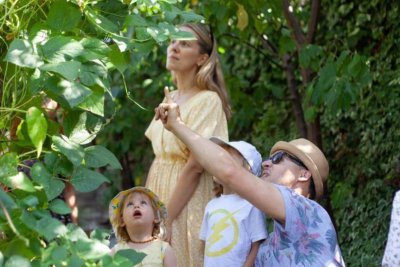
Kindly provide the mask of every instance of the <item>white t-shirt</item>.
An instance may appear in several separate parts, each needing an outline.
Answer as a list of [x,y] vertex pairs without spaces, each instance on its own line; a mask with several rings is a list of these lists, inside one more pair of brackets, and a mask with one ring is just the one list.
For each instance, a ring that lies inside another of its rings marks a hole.
[[205,241],[204,264],[205,267],[216,266],[220,267],[227,266],[233,267],[236,266],[242,266],[246,260],[251,248],[251,244],[257,241],[265,239],[267,236],[264,214],[246,200],[235,194],[221,196],[213,199],[207,204],[201,228],[200,239]]

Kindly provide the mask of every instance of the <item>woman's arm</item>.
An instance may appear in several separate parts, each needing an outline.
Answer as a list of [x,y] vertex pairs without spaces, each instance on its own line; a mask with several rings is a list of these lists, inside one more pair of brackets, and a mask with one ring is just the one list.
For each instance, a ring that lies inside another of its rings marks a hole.
[[171,233],[172,225],[173,221],[177,218],[183,209],[187,204],[190,200],[193,194],[196,189],[199,182],[199,178],[203,171],[203,169],[194,158],[192,155],[190,155],[187,162],[181,172],[176,185],[167,206],[168,213],[168,217],[166,221],[167,235],[166,241],[169,242],[171,241]]
[[165,254],[163,262],[163,266],[166,267],[177,267],[177,260],[175,256],[171,247],[169,246],[168,245],[165,251]]
[[243,267],[253,267],[255,262],[256,257],[261,243],[261,239],[260,241],[255,241],[257,242],[252,243],[250,251],[244,264]]

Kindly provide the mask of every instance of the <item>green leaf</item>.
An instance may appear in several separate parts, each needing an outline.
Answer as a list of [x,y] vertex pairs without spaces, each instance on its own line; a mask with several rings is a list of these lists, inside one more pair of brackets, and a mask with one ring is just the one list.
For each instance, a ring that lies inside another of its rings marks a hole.
[[281,36],[279,40],[279,53],[280,55],[284,55],[285,53],[289,53],[294,51],[296,49],[296,45],[294,40],[291,38],[290,31],[286,29],[282,29],[281,32]]
[[54,248],[51,253],[51,258],[56,262],[61,262],[67,259],[68,253],[67,249],[63,246],[58,246]]
[[171,35],[171,39],[174,40],[196,40],[196,36],[191,32],[183,31],[178,31],[176,32],[172,32]]
[[16,134],[18,139],[17,144],[22,147],[27,146],[31,147],[33,145],[28,134],[27,124],[25,120],[21,120],[17,128]]
[[101,257],[102,256],[109,254],[110,250],[108,246],[97,240],[83,239],[79,239],[76,243],[75,248],[76,250],[78,255],[82,258],[88,260],[97,259]]
[[2,182],[9,187],[14,189],[18,189],[29,192],[34,192],[35,190],[31,181],[26,175],[25,173],[21,172],[19,172],[19,173],[13,176],[2,178],[0,180]]
[[134,42],[133,45],[134,47],[136,43],[142,43],[147,41],[152,40],[150,35],[147,31],[147,27],[136,27],[135,30],[134,35],[135,33],[135,38],[139,41]]
[[47,170],[42,163],[39,162],[34,164],[31,170],[31,174],[33,181],[34,181],[43,187],[44,190],[49,201],[61,194],[65,187],[65,184],[57,178],[52,176]]
[[145,27],[149,26],[150,23],[146,21],[147,20],[139,15],[135,14],[130,14],[132,15],[127,16],[125,20],[124,25],[125,27],[129,26],[138,27]]
[[2,267],[4,262],[4,256],[2,252],[0,250],[0,267]]
[[75,224],[68,224],[67,226],[68,232],[66,236],[66,238],[72,242],[75,242],[79,240],[87,240],[88,238],[88,237],[84,230]]
[[36,229],[40,234],[42,234],[47,241],[50,241],[59,236],[65,235],[67,233],[67,229],[65,225],[63,224],[58,220],[50,217],[45,217],[47,218],[43,218],[37,222]]
[[50,204],[49,206],[50,210],[58,214],[64,215],[67,214],[71,213],[71,209],[63,200],[59,199],[54,199]]
[[85,59],[89,61],[91,61],[95,59],[100,59],[105,57],[109,53],[111,49],[103,42],[98,39],[94,38],[83,38],[80,42],[84,48],[84,52],[81,56]]
[[178,15],[181,11],[181,10],[176,7],[166,3],[160,2],[164,8],[164,12],[165,20],[172,23],[173,21]]
[[92,86],[99,82],[97,81],[99,80],[108,78],[107,77],[107,70],[106,66],[98,64],[91,63],[89,64],[82,64],[79,75],[79,79],[81,83],[88,86]]
[[65,62],[59,62],[47,64],[41,66],[40,69],[44,71],[49,71],[57,73],[61,75],[68,80],[71,81],[75,80],[78,76],[81,67],[81,63],[77,61],[69,61]]
[[81,13],[78,7],[69,3],[62,1],[56,1],[51,7],[47,19],[47,23],[51,29],[61,31],[69,31],[73,29],[78,25],[81,20]]
[[118,48],[121,52],[125,52],[126,50],[131,48],[132,46],[132,40],[129,39],[125,37],[115,35],[112,39],[114,42],[118,47]]
[[336,78],[336,71],[335,66],[332,62],[328,62],[321,70],[319,73],[319,78],[316,86],[319,90],[323,90],[323,91],[327,90],[333,86],[335,82]]
[[350,75],[355,78],[356,77],[358,77],[360,72],[361,72],[363,63],[362,62],[361,57],[357,54],[355,55],[354,55],[349,64],[347,67],[347,70]]
[[22,199],[22,201],[26,206],[30,208],[35,207],[39,204],[39,200],[36,196],[30,195]]
[[108,178],[107,178],[103,175],[97,172],[88,169],[81,166],[82,167],[78,167],[75,173],[72,177],[71,182],[77,191],[82,192],[90,192],[98,188],[101,184],[105,182],[109,182]]
[[63,177],[69,177],[71,176],[74,169],[74,165],[65,157],[61,155],[60,156],[57,160],[55,166],[54,164],[53,174],[55,175],[57,174]]
[[90,112],[99,116],[104,116],[104,91],[102,90],[97,89],[92,91],[94,92],[81,103],[78,106],[78,107]]
[[[0,187],[0,201],[8,210],[14,209],[18,207],[12,198],[4,191],[2,187]],[[1,208],[0,211],[0,215],[4,213],[3,212]]]
[[37,22],[30,28],[29,35],[28,34],[29,39],[32,43],[36,45],[37,44],[43,43],[47,41],[50,35],[49,30],[47,26],[40,22]]
[[138,52],[141,56],[146,57],[153,49],[157,44],[152,38],[151,40],[144,42],[136,43],[135,42],[134,47]]
[[110,47],[112,49],[108,56],[111,62],[121,73],[125,71],[129,66],[130,65],[128,55],[128,53],[124,52],[120,52],[116,45],[114,45]]
[[134,265],[138,264],[138,263],[142,262],[142,261],[146,255],[146,254],[142,252],[138,252],[134,250],[130,249],[125,249],[123,250],[119,250],[116,254],[124,257],[129,259],[132,263]]
[[341,72],[341,68],[342,70],[348,63],[350,59],[350,51],[346,50],[342,51],[339,57],[335,62],[336,68],[339,71],[337,72]]
[[64,155],[69,159],[74,166],[79,166],[81,165],[84,158],[84,151],[82,147],[78,144],[75,143],[70,140],[65,136],[53,136],[52,139],[54,146]]
[[84,261],[76,255],[74,254],[68,259],[67,264],[67,266],[72,267],[80,267],[84,265]]
[[0,178],[2,178],[12,176],[17,174],[18,172],[17,168],[18,166],[18,158],[16,153],[12,152],[11,153],[7,153],[1,156],[0,157]]
[[11,44],[7,52],[6,56],[4,60],[12,63],[21,67],[34,68],[41,66],[44,62],[37,53],[33,46],[33,44],[26,40],[15,39]]
[[180,13],[179,16],[182,17],[183,21],[186,22],[198,22],[205,19],[204,18],[204,17],[193,12],[189,11],[184,11]]
[[49,76],[48,75],[46,72],[41,72],[39,69],[35,69],[34,73],[33,73],[29,79],[29,88],[31,95],[35,95],[41,91],[44,90],[46,82]]
[[[149,33],[152,38],[158,43],[164,42],[164,41],[168,40],[169,36],[170,35],[166,33],[163,28],[157,27],[148,27],[147,29],[147,33]],[[171,33],[174,31],[170,31]]]
[[[77,122],[76,119],[76,113],[71,113],[73,119],[69,119],[69,115],[67,120],[66,120],[69,130],[68,129],[69,135],[69,140],[77,144],[81,144],[82,145],[90,143],[96,136],[97,132],[89,132],[86,126],[87,118],[87,114],[88,113],[84,112],[80,114],[79,115]],[[73,127],[72,129],[70,128]]]
[[109,239],[110,237],[110,230],[108,229],[103,229],[99,228],[97,229],[93,229],[95,230],[91,231],[90,236],[91,239],[95,239],[99,241],[108,246],[110,243]]
[[30,107],[32,108],[29,108],[26,114],[26,118],[28,133],[33,145],[36,147],[37,151],[37,157],[39,157],[41,153],[43,144],[46,138],[47,128],[47,121],[44,115],[41,111],[41,110],[35,107]]
[[73,58],[78,56],[83,53],[84,49],[81,43],[70,37],[61,36],[57,36],[49,39],[42,47],[43,49],[43,53],[47,60],[54,63],[59,62],[64,62],[70,60],[71,56]]
[[30,261],[24,257],[23,257],[19,255],[12,255],[6,262],[4,265],[4,267],[31,267]]
[[85,14],[86,16],[93,25],[98,29],[103,32],[110,33],[115,33],[119,30],[117,26],[108,19],[105,17],[97,13],[89,7],[87,5],[85,9]]
[[54,97],[57,102],[64,101],[66,105],[72,108],[76,106],[85,100],[85,98],[92,94],[91,90],[85,86],[79,83],[66,80],[62,79],[58,79],[54,77],[51,77],[46,84],[46,92]]
[[44,156],[44,162],[46,166],[47,169],[53,170],[57,161],[58,157],[57,157],[56,153],[52,152],[48,153],[47,152]]
[[313,70],[317,70],[319,66],[319,62],[321,55],[323,51],[322,50],[319,46],[310,44],[310,45],[305,46],[300,52],[299,59],[300,65],[307,68],[309,67],[313,69]]
[[318,114],[318,111],[316,107],[314,106],[307,108],[305,112],[305,118],[307,122],[313,122]]
[[86,166],[94,168],[97,168],[105,166],[108,164],[110,164],[112,168],[118,169],[122,169],[122,167],[119,162],[118,160],[113,153],[104,147],[99,145],[89,147],[85,148],[85,158]]

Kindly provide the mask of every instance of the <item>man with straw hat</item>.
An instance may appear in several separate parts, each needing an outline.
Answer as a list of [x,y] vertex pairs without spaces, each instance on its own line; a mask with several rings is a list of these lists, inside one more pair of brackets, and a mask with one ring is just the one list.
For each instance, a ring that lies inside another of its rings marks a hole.
[[258,256],[256,266],[344,266],[335,230],[328,214],[313,198],[319,199],[323,194],[323,185],[327,178],[329,171],[329,165],[322,151],[311,142],[305,139],[298,139],[288,142],[278,142],[272,147],[269,158],[263,162],[263,168],[262,179],[259,179],[236,164],[230,155],[223,148],[200,136],[185,126],[179,115],[179,106],[174,102],[165,89],[167,103],[161,103],[156,110],[156,117],[162,121],[165,127],[177,136],[190,150],[200,164],[212,175],[217,177],[236,192],[274,220],[274,229],[265,242]]

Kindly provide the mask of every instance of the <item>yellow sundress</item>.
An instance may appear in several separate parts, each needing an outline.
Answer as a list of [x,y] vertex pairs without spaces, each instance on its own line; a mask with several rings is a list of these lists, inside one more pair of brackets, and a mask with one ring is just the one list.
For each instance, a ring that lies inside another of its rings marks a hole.
[[[159,196],[160,200],[167,204],[177,182],[177,181],[190,153],[188,149],[175,135],[164,128],[161,122],[153,120],[144,134],[150,139],[155,156],[147,178],[146,186]],[[199,184],[191,199],[173,224],[172,228],[172,247],[178,262],[178,267],[203,266],[203,259],[204,253],[199,236],[200,229],[206,204],[212,199],[213,195],[212,189],[213,185],[212,177],[206,173],[202,173]],[[181,118],[186,125],[194,131],[206,138],[213,136],[218,136],[228,141],[227,119],[223,110],[222,103],[217,93],[207,90],[202,90],[180,105],[180,112]],[[172,94],[173,97],[176,92],[175,90]]]

